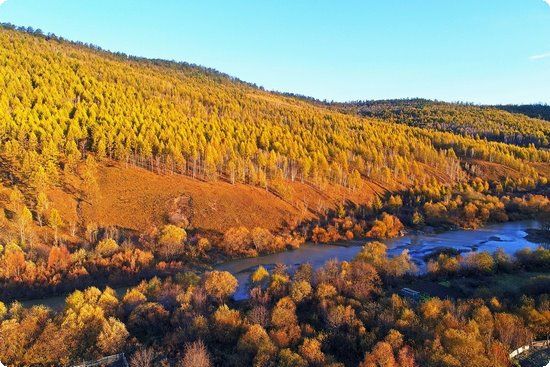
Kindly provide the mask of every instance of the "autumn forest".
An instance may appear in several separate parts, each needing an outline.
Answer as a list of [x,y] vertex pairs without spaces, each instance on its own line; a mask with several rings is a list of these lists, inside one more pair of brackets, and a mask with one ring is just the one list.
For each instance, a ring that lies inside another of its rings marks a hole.
[[[519,347],[547,338],[550,331],[550,129],[548,106],[489,106],[414,99],[336,103],[270,91],[206,67],[110,52],[93,45],[74,42],[33,29],[4,24],[0,28],[0,361],[8,366],[69,366],[121,354],[131,367],[295,366],[370,367],[506,367],[515,365],[508,355]],[[525,234],[532,246],[508,251],[501,248],[466,252],[441,247],[418,262],[411,247],[392,253],[391,239],[484,227],[515,222],[538,223]],[[305,248],[336,246],[356,246],[357,253],[349,262],[330,258],[321,267],[310,264],[255,266],[247,277],[245,297],[236,297],[239,287],[238,274],[219,269],[220,264]],[[409,288],[421,290],[413,298],[402,291]],[[503,287],[504,280],[518,287]],[[60,298],[56,304],[43,301]]]

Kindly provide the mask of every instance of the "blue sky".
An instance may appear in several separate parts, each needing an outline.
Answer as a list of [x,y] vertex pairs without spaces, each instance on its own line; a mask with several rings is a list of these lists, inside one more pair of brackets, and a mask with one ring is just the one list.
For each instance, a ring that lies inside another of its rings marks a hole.
[[550,0],[286,0],[219,0],[171,0],[153,1],[131,0],[0,0],[0,21],[38,28],[70,39],[93,43],[107,49],[142,56],[186,61],[214,68],[269,89],[298,93],[324,99],[341,101],[363,99],[421,97],[452,101],[467,101],[479,103],[507,103],[550,102]]

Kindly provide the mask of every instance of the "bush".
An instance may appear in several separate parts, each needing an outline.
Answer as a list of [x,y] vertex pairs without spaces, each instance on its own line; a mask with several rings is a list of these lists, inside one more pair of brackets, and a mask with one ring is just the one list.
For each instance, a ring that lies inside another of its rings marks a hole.
[[254,283],[259,283],[261,282],[268,277],[269,277],[269,273],[264,267],[260,265],[252,274],[251,277],[251,281]]
[[255,227],[250,233],[255,249],[259,253],[271,251],[273,250],[274,237],[269,230],[259,227]]
[[392,238],[398,236],[403,231],[404,227],[400,220],[395,216],[387,213],[383,213],[380,219],[375,221],[371,230],[367,233],[367,237],[378,238]]
[[209,353],[206,347],[203,342],[199,340],[187,345],[186,344],[184,355],[178,366],[181,367],[208,367],[212,366]]
[[516,257],[518,261],[524,268],[529,269],[536,269],[540,268],[542,269],[546,269],[550,268],[550,249],[546,249],[540,245],[534,252],[532,249],[528,248],[523,249],[516,252]]
[[482,252],[478,253],[474,252],[469,254],[464,258],[462,263],[465,269],[470,271],[488,274],[493,273],[495,269],[495,262],[492,256],[487,252]]
[[302,281],[296,281],[291,284],[290,293],[291,298],[294,302],[299,303],[308,298],[309,298],[312,292],[312,288],[309,282],[304,280]]
[[226,231],[222,242],[219,247],[225,252],[231,255],[236,255],[253,256],[257,255],[256,250],[252,248],[252,239],[251,235],[249,231],[246,227],[243,226],[239,227],[233,227]]
[[291,349],[285,348],[280,351],[278,357],[278,366],[283,367],[307,367],[308,363],[298,354],[292,351]]
[[221,303],[230,296],[236,291],[238,285],[238,281],[231,273],[224,271],[213,271],[206,274],[204,278],[204,288],[209,296]]
[[96,245],[96,249],[95,250],[97,254],[103,257],[106,257],[111,256],[118,251],[119,247],[119,246],[116,241],[110,238],[108,238],[101,241]]
[[187,236],[185,230],[181,228],[174,225],[168,224],[163,227],[159,238],[159,242],[163,245],[171,246],[180,245],[184,241],[185,241]]
[[211,249],[211,245],[209,240],[207,239],[209,238],[201,237],[197,242],[197,249],[202,255]]
[[186,239],[187,235],[185,230],[179,227],[169,224],[163,227],[160,234],[158,239],[159,245],[156,251],[162,256],[167,257],[171,257],[183,253],[183,243]]

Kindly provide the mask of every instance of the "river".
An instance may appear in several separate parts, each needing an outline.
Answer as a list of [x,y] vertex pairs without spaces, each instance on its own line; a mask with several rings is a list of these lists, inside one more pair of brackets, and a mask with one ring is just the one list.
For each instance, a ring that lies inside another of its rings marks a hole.
[[[540,224],[536,221],[516,221],[489,225],[475,230],[457,230],[438,233],[422,233],[410,234],[397,238],[384,240],[388,248],[388,255],[393,256],[400,254],[404,249],[408,249],[412,259],[417,265],[420,272],[425,271],[424,256],[440,248],[452,248],[462,252],[479,251],[486,251],[493,252],[499,248],[510,254],[525,247],[535,248],[539,245],[526,239],[526,230],[532,228],[540,228]],[[337,244],[318,244],[306,243],[297,249],[258,257],[233,260],[215,266],[216,270],[230,271],[239,280],[239,287],[234,297],[237,300],[246,299],[248,291],[248,280],[251,273],[260,265],[270,269],[277,264],[284,264],[291,270],[296,268],[299,264],[308,263],[317,269],[331,259],[337,259],[341,261],[348,261],[353,259],[366,241],[353,240]],[[21,302],[27,307],[42,304],[58,310],[63,307],[65,296],[60,296]],[[117,295],[122,296],[129,287],[121,287],[116,289]]]
[[[511,254],[525,247],[536,248],[539,244],[531,242],[526,239],[526,230],[532,228],[540,228],[540,224],[536,221],[516,221],[489,225],[475,230],[457,230],[438,233],[424,233],[410,234],[400,237],[383,241],[388,247],[388,256],[394,256],[400,254],[404,249],[408,249],[412,261],[416,263],[420,272],[424,272],[426,267],[423,257],[440,248],[452,248],[462,252],[469,252],[474,250],[493,252],[499,248],[503,248],[506,253]],[[307,243],[295,250],[251,258],[233,260],[219,265],[215,269],[232,272],[239,282],[239,287],[234,297],[238,300],[246,298],[248,289],[248,280],[251,273],[260,265],[270,269],[276,264],[284,264],[291,270],[304,262],[311,264],[313,268],[318,268],[331,259],[337,259],[341,261],[348,261],[353,259],[361,249],[365,241],[358,241],[354,240],[335,245],[324,245]]]

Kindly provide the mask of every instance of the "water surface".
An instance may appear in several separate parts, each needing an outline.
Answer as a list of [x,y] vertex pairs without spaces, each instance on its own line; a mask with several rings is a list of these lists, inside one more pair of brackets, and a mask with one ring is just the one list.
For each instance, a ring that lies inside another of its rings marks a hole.
[[[484,251],[493,252],[501,247],[507,254],[512,254],[518,250],[526,247],[535,248],[539,245],[527,240],[526,230],[530,228],[540,228],[540,224],[536,221],[516,221],[489,225],[485,227],[473,230],[458,230],[439,233],[425,233],[409,234],[402,237],[382,241],[388,246],[388,256],[398,256],[403,250],[407,249],[412,259],[417,265],[420,272],[425,271],[426,265],[424,261],[424,256],[442,248],[452,248],[464,253],[474,251]],[[350,261],[356,256],[366,241],[354,241],[346,242],[342,245],[325,245],[309,243],[302,245],[299,249],[252,258],[234,260],[218,265],[215,269],[228,271],[235,275],[240,284],[234,299],[243,299],[247,297],[248,289],[248,280],[252,272],[260,265],[272,270],[276,263],[286,265],[292,272],[299,264],[308,263],[314,268],[318,268],[331,259],[336,259],[342,261]]]

